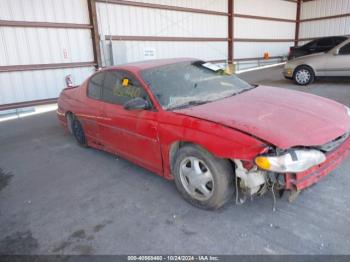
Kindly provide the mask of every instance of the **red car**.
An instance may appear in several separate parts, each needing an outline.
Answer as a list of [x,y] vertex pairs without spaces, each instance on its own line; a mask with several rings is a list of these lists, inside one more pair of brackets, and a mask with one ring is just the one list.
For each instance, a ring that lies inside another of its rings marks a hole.
[[196,206],[207,209],[218,209],[233,197],[235,191],[237,197],[261,195],[269,191],[286,190],[297,192],[310,186],[329,173],[347,156],[350,145],[350,110],[346,106],[325,98],[300,92],[265,86],[254,86],[243,81],[236,76],[227,74],[221,67],[194,59],[173,59],[169,60],[155,60],[124,65],[100,70],[87,79],[81,86],[65,88],[58,99],[58,117],[61,122],[74,136],[79,144],[117,154],[167,179],[174,179],[178,189],[185,199]]

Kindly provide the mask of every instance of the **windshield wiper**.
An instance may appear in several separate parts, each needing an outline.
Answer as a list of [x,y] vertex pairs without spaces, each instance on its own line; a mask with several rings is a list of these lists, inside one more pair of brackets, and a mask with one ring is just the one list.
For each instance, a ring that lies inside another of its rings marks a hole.
[[241,90],[241,91],[236,92],[228,96],[228,97],[237,95],[253,89],[257,87],[259,85],[253,85],[249,88],[246,88]]
[[204,100],[193,100],[174,107],[168,108],[172,110],[177,109],[182,109],[187,107],[200,105],[208,102],[210,101]]

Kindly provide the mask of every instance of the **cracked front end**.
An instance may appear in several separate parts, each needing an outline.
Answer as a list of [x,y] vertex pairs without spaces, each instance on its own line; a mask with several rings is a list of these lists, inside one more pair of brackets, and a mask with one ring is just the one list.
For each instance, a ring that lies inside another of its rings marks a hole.
[[237,160],[233,160],[236,167],[236,176],[238,183],[239,190],[246,196],[261,195],[269,191],[280,190],[286,190],[299,191],[308,187],[316,183],[335,169],[348,155],[350,148],[350,141],[349,132],[323,145],[308,148],[306,147],[294,148],[287,150],[280,150],[271,148],[269,152],[265,154],[256,157],[254,163],[248,163]]

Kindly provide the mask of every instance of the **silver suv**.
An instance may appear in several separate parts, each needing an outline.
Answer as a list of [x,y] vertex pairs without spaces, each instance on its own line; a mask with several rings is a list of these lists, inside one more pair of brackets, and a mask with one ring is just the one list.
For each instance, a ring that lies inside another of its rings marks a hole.
[[293,79],[297,84],[302,85],[306,85],[310,84],[314,81],[316,77],[331,76],[350,76],[350,37],[347,37],[347,40],[336,46],[327,52],[317,53],[301,57],[288,61],[285,65],[283,75],[288,79]]

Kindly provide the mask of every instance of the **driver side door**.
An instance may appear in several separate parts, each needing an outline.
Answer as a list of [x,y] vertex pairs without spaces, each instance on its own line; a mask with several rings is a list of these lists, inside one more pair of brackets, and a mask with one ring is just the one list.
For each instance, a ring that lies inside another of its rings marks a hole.
[[123,105],[127,102],[134,98],[140,97],[151,102],[144,88],[139,82],[134,75],[126,71],[118,70],[107,70],[106,76],[102,90],[102,95],[101,99],[103,103],[100,124],[100,137],[106,150],[120,155],[152,171],[161,175],[163,172],[160,145],[158,135],[158,129],[157,112],[153,107],[145,110],[126,110]]

